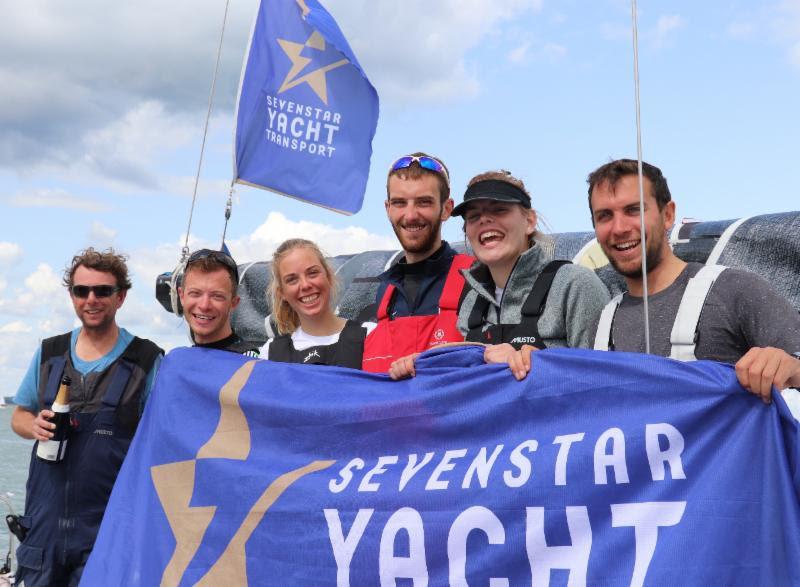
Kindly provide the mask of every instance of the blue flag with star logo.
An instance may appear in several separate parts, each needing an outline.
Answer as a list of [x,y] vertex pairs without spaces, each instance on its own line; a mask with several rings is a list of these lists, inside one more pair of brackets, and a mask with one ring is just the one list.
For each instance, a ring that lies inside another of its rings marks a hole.
[[222,585],[328,586],[333,585],[565,585],[800,585],[800,449],[798,424],[778,396],[770,407],[738,386],[733,367],[704,361],[681,363],[653,356],[553,348],[535,353],[532,371],[524,381],[515,381],[506,365],[485,365],[481,348],[454,347],[426,352],[417,361],[417,377],[403,381],[350,369],[255,360],[228,352],[201,348],[175,349],[165,357],[138,431],[116,482],[95,546],[82,578],[81,586]]
[[332,16],[315,0],[262,0],[251,37],[241,81],[236,118],[234,166],[234,180],[240,183],[259,187],[347,214],[360,211],[366,187],[379,108],[378,96]]

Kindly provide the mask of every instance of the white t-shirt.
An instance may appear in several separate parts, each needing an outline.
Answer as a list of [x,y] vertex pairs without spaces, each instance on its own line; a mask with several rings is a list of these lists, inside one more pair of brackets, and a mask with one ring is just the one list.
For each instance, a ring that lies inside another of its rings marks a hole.
[[[305,332],[302,327],[299,327],[292,333],[291,337],[294,348],[298,351],[302,351],[315,346],[325,346],[334,344],[339,341],[340,331],[331,335],[319,336],[311,335]],[[272,338],[260,349],[260,357],[269,359],[269,348]]]
[[495,300],[498,306],[500,306],[504,292],[504,288],[501,288],[496,286],[495,289]]

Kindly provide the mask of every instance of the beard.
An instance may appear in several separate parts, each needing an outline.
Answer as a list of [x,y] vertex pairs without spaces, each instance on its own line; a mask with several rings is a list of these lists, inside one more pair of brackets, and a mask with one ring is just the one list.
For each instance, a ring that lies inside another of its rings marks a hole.
[[422,240],[417,240],[409,239],[405,234],[402,228],[396,225],[392,225],[394,232],[404,251],[415,255],[432,254],[439,238],[441,229],[442,219],[439,217],[429,225],[430,229],[426,237]]
[[[648,273],[655,269],[661,262],[663,258],[663,250],[660,242],[649,239],[646,240],[647,245],[646,254],[646,264]],[[641,263],[634,267],[628,268],[620,267],[614,257],[606,252],[606,255],[610,263],[618,273],[628,278],[639,279],[643,277],[643,267]]]

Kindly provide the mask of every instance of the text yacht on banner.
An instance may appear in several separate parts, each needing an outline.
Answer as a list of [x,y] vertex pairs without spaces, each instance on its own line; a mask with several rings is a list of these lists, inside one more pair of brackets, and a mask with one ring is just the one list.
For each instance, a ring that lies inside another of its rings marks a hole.
[[731,366],[708,362],[681,363],[659,357],[567,349],[536,352],[531,373],[522,383],[514,380],[506,366],[484,364],[481,348],[457,347],[431,351],[420,356],[416,378],[398,382],[356,370],[276,363],[205,349],[175,349],[165,358],[140,428],[117,483],[84,578],[84,585],[396,585],[648,585],[791,585],[800,583],[800,475],[798,471],[798,425],[778,395],[769,407],[739,386]]

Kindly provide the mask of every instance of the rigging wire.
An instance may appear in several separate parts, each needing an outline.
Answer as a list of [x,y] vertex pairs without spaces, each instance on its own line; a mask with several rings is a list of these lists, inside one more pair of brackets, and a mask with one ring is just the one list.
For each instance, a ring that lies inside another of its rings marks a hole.
[[[196,201],[197,193],[202,165],[209,124],[219,67],[230,0],[226,0],[225,8],[220,35],[215,67],[208,101],[208,105],[200,151],[191,204],[185,241],[182,250],[181,263],[185,262],[188,258],[189,254],[189,249],[188,245],[194,209]],[[226,226],[230,212],[226,208]],[[229,203],[231,197],[229,194]]]
[[642,156],[641,120],[640,107],[640,88],[638,58],[638,35],[637,12],[637,0],[632,0],[632,18],[634,73],[637,155],[640,214],[641,253],[642,261],[643,295],[645,353],[650,355],[650,335],[648,293],[647,265],[646,250],[647,252],[644,213],[644,190]]

